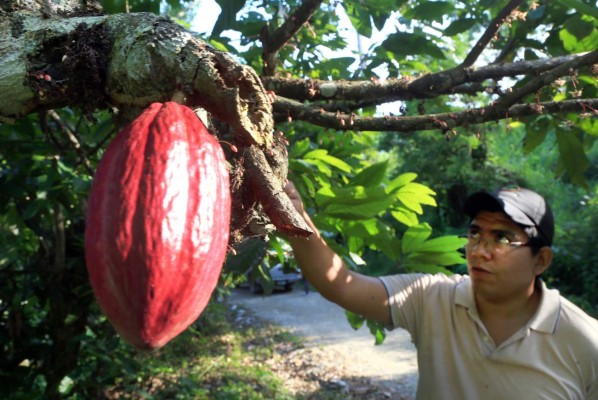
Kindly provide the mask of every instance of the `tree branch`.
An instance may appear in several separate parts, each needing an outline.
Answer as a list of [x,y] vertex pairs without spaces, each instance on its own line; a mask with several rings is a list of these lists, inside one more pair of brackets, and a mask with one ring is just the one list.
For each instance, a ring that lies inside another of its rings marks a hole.
[[71,146],[75,151],[78,155],[81,161],[90,175],[93,175],[93,170],[85,152],[80,143],[74,131],[69,128],[62,120],[58,114],[53,110],[49,110],[47,114],[59,127],[66,137]]
[[524,0],[511,0],[492,21],[484,33],[473,47],[460,66],[462,68],[466,68],[472,66],[486,47],[491,41],[509,16]]
[[264,64],[263,71],[263,76],[272,76],[276,72],[277,62],[277,52],[292,38],[320,7],[322,0],[305,0],[284,22],[275,32],[270,33],[267,26],[263,27],[260,33],[260,38],[262,42],[263,50],[262,56]]
[[595,50],[571,61],[564,63],[553,69],[535,78],[520,88],[509,93],[500,98],[492,107],[495,108],[504,110],[522,99],[528,95],[534,93],[553,82],[561,76],[569,75],[573,71],[581,66],[590,65],[598,62],[598,50]]
[[187,94],[191,106],[200,106],[232,126],[239,142],[254,143],[266,146],[272,143],[273,124],[270,101],[255,71],[236,62],[226,54],[213,49],[167,18],[161,18],[149,13],[136,13],[94,17],[47,19],[24,16],[0,20],[0,88],[4,95],[0,100],[0,117],[16,119],[33,112],[70,106],[82,109],[89,114],[95,109],[107,108],[109,104],[128,120],[153,101],[168,101],[174,92],[182,90]]
[[54,16],[83,15],[94,15],[101,12],[101,6],[99,1],[95,0],[78,0],[42,1],[38,0],[34,1],[2,0],[0,3],[0,12],[13,13],[20,12],[25,13],[31,16],[36,16],[46,18]]
[[360,117],[354,114],[331,113],[319,108],[304,105],[295,101],[279,97],[274,106],[275,112],[285,113],[295,120],[302,120],[323,127],[338,130],[412,132],[412,131],[433,129],[448,130],[461,126],[478,124],[510,118],[516,118],[535,115],[545,112],[554,114],[567,112],[582,113],[587,112],[588,108],[596,109],[598,105],[598,99],[582,99],[557,102],[549,102],[513,105],[506,110],[491,106],[449,113],[443,113],[413,116]]
[[[251,183],[254,186],[253,193],[258,194],[266,214],[272,222],[279,230],[287,235],[305,237],[314,233],[298,213],[290,200],[284,191],[284,186],[280,183],[268,177],[273,176],[270,166],[262,152],[256,151],[255,147],[250,147],[245,152],[245,162]],[[263,199],[269,199],[264,202]]]
[[[256,152],[269,152],[275,144],[271,101],[255,71],[237,62],[228,54],[215,50],[169,19],[148,13],[135,13],[95,17],[44,19],[23,14],[0,20],[0,87],[4,95],[0,98],[0,117],[16,119],[33,112],[68,106],[81,109],[88,114],[98,108],[114,108],[125,122],[137,116],[140,111],[151,103],[168,101],[176,91],[186,94],[188,107],[203,107],[218,121],[230,128],[232,139],[236,146],[251,149],[250,155]],[[263,155],[267,162],[277,163],[251,174],[252,179],[241,185],[256,185],[261,189],[256,194],[257,200],[280,231],[292,231],[293,227],[288,224],[298,223],[297,230],[302,230],[301,219],[293,208],[286,208],[285,193],[267,191],[272,182],[285,182],[287,157],[271,160]],[[258,219],[263,217],[258,209],[255,214]],[[65,131],[72,144],[74,138]],[[239,155],[231,155],[231,160]]]
[[[261,77],[262,81],[266,89],[272,91],[278,95],[300,101],[327,101],[331,100],[368,101],[379,104],[393,101],[432,98],[440,95],[464,93],[473,95],[472,87],[478,90],[485,90],[481,85],[473,86],[469,84],[482,82],[489,79],[497,81],[506,77],[515,77],[519,75],[535,75],[553,69],[557,66],[582,57],[583,53],[546,59],[502,64],[495,64],[477,68],[461,69],[457,68],[423,76],[413,80],[409,78],[361,81],[335,81],[294,79],[275,77]],[[580,64],[590,65],[587,59]]]

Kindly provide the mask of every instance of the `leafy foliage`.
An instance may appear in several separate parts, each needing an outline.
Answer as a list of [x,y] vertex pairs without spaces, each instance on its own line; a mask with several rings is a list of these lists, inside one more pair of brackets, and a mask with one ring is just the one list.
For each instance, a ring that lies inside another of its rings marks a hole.
[[[91,316],[98,313],[92,311],[93,298],[87,277],[83,252],[83,208],[90,182],[89,172],[76,152],[68,150],[73,146],[60,133],[56,120],[45,115],[24,119],[14,126],[1,125],[0,178],[0,208],[1,212],[0,237],[6,250],[0,262],[1,289],[0,294],[0,333],[2,340],[1,374],[2,388],[15,388],[15,393],[35,382],[33,389],[38,390],[50,399],[69,385],[63,381],[65,376],[77,363],[82,348],[89,338],[86,334],[97,327]],[[80,120],[75,123],[75,116],[68,110],[63,110],[55,116],[72,122],[80,138],[85,138],[88,148],[92,149],[105,139],[109,126],[105,124],[91,125]],[[100,336],[101,340],[114,340],[114,333],[111,338]]]
[[[302,123],[293,123],[288,125],[287,135],[293,143],[289,151],[290,169],[289,176],[301,193],[314,222],[322,232],[329,245],[341,256],[349,267],[363,273],[377,276],[404,271],[415,271],[435,273],[451,273],[447,267],[463,264],[464,260],[459,250],[464,245],[463,240],[454,235],[431,238],[432,230],[429,224],[419,221],[425,206],[436,206],[435,193],[430,188],[415,181],[418,175],[414,173],[404,173],[389,180],[389,158],[373,151],[378,135],[371,132],[346,132],[339,136],[325,131],[317,131],[308,137],[298,138],[303,130]],[[384,340],[384,327],[371,321],[366,321],[378,344]],[[351,325],[358,328],[364,322],[363,318],[348,313]]]

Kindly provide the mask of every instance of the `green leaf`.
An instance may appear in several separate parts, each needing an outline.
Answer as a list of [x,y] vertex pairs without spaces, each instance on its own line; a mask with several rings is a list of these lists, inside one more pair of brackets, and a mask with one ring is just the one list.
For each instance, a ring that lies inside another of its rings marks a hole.
[[332,204],[326,208],[326,213],[332,216],[347,219],[365,219],[374,217],[387,210],[394,201],[392,198],[382,198],[377,200],[372,200],[359,204],[350,205],[346,204]]
[[343,225],[343,232],[346,236],[365,237],[372,237],[378,235],[380,232],[380,227],[377,220],[374,218],[369,219],[356,221],[349,221]]
[[388,165],[388,161],[382,161],[384,162],[377,163],[365,168],[358,173],[354,178],[350,180],[349,185],[354,186],[374,187],[379,185],[385,177]]
[[319,205],[324,206],[331,204],[344,204],[353,205],[366,203],[381,198],[388,197],[387,194],[380,189],[376,188],[366,188],[362,186],[352,186],[338,187],[334,188],[329,186],[323,186],[316,194],[316,201]]
[[49,201],[45,199],[35,199],[26,206],[23,212],[22,217],[23,220],[28,220],[34,217],[44,209],[50,205]]
[[[315,195],[315,200],[317,205],[325,206],[331,203],[337,196],[337,194],[333,188],[329,186],[324,186],[318,190]],[[341,191],[341,196],[343,195]]]
[[239,30],[241,30],[245,38],[252,38],[249,40],[253,41],[255,37],[259,35],[261,30],[268,23],[261,14],[253,11],[250,11],[241,16],[242,20],[237,23]]
[[386,337],[386,333],[384,327],[381,323],[373,321],[368,319],[366,323],[369,329],[371,334],[375,337],[375,345],[381,345],[384,341]]
[[431,239],[423,243],[418,249],[419,252],[444,252],[455,251],[461,248],[466,244],[467,240],[456,236],[452,235],[450,236],[442,236],[437,238]]
[[400,208],[390,212],[393,217],[399,222],[409,227],[418,224],[419,222],[418,218],[416,213],[409,210],[405,208]]
[[472,18],[464,18],[453,21],[444,31],[444,36],[454,36],[463,32],[470,30],[473,26],[477,24],[476,20]]
[[291,148],[289,152],[289,158],[292,159],[298,158],[302,158],[304,154],[308,151],[310,147],[310,143],[309,139],[305,138],[294,143]]
[[406,18],[432,22],[432,21],[441,23],[443,22],[443,18],[455,10],[453,3],[441,1],[425,1],[412,8],[408,9],[403,16]]
[[405,267],[416,272],[424,273],[429,274],[435,274],[442,273],[446,275],[452,275],[453,273],[449,270],[443,267],[437,265],[431,264],[420,263],[416,261],[407,260],[405,263]]
[[324,71],[328,71],[336,75],[336,76],[340,76],[352,66],[356,61],[355,57],[338,57],[324,60],[320,65],[320,69]]
[[556,0],[560,3],[567,7],[574,9],[583,15],[587,15],[591,16],[596,19],[598,19],[598,8],[590,6],[589,4],[586,4],[579,0]]
[[297,162],[307,166],[307,165],[311,165],[316,167],[318,171],[329,177],[332,175],[332,170],[328,165],[328,164],[320,160],[315,159],[311,159],[307,160],[308,159],[304,160],[296,160]]
[[527,19],[531,21],[535,21],[540,19],[545,15],[547,7],[544,5],[540,5],[542,6],[539,6],[533,10],[528,11],[527,18]]
[[574,22],[571,23],[574,25],[570,25],[565,29],[559,30],[559,37],[563,43],[564,49],[570,52],[577,52],[592,51],[596,50],[596,44],[598,41],[598,29],[593,28],[590,34],[580,39],[575,34],[570,31],[570,29],[574,31],[579,33],[579,29],[576,28]]
[[372,29],[370,16],[368,12],[363,8],[359,2],[352,2],[346,4],[347,14],[351,23],[355,29],[359,34],[368,38],[372,36]]
[[220,51],[224,52],[228,52],[231,50],[226,46],[225,41],[226,38],[218,38],[221,40],[211,39],[209,40],[209,44],[217,50]]
[[235,272],[241,274],[258,265],[265,255],[267,250],[268,245],[265,241],[257,239],[250,239],[245,241],[244,241],[235,247],[236,253],[227,255],[224,269],[226,270]]
[[296,175],[304,176],[305,174],[303,173],[311,173],[313,170],[314,164],[312,163],[306,162],[305,160],[301,159],[289,159],[289,169],[293,171]]
[[394,237],[389,237],[381,238],[378,241],[379,235],[376,241],[370,244],[370,248],[378,249],[384,253],[388,258],[394,261],[398,261],[402,255],[401,248],[401,242],[398,238]]
[[590,162],[585,153],[582,144],[577,135],[577,130],[571,130],[559,127],[556,130],[557,141],[560,153],[560,161],[563,165],[571,179],[572,182],[588,190],[589,188],[588,184],[584,176],[584,172],[588,169]]
[[397,189],[402,187],[416,179],[417,175],[416,173],[405,173],[400,175],[389,183],[387,190],[389,193]]
[[523,150],[525,154],[529,154],[542,143],[551,129],[552,122],[550,117],[540,117],[535,119],[532,123],[526,125],[526,135],[524,139],[523,146]]
[[323,149],[318,149],[309,152],[302,157],[306,160],[319,160],[324,162],[341,170],[342,171],[347,173],[352,171],[352,167],[348,164],[342,160],[336,157],[329,155],[327,150]]
[[362,327],[365,321],[365,318],[355,313],[345,310],[345,313],[347,320],[352,328],[355,330],[357,330]]
[[396,192],[396,196],[402,204],[411,210],[419,214],[423,214],[423,210],[422,205],[437,206],[436,202],[432,196],[436,193],[427,187],[418,183],[413,182],[402,187]]
[[349,251],[350,252],[358,254],[358,253],[362,253],[364,248],[365,242],[363,238],[354,236],[349,236],[347,239],[347,247]]
[[233,27],[236,22],[236,17],[238,12],[242,9],[245,4],[245,0],[216,0],[217,4],[219,5],[222,10],[213,28],[211,35],[213,37],[217,37],[226,29]]
[[362,186],[349,186],[340,188],[323,187],[316,193],[315,200],[318,205],[325,208],[324,212],[329,215],[341,218],[354,219],[365,219],[374,217],[385,211],[393,205],[396,201],[394,196],[388,194],[381,188],[366,188]]
[[456,251],[440,253],[432,252],[420,252],[418,249],[418,252],[409,254],[407,258],[413,262],[424,264],[429,264],[441,266],[448,266],[464,264],[465,260],[461,254]]
[[73,388],[75,383],[72,378],[71,378],[67,375],[60,382],[58,390],[60,394],[65,395],[69,394]]
[[418,251],[420,247],[428,238],[432,232],[432,228],[427,223],[423,223],[413,226],[409,227],[404,234],[401,241],[401,248],[403,253],[409,253]]
[[269,267],[262,260],[252,271],[250,279],[255,280],[259,279],[259,284],[262,288],[265,294],[272,294],[274,287],[274,283],[271,276]]
[[434,44],[432,40],[422,33],[418,33],[396,32],[388,36],[386,40],[382,43],[383,47],[392,52],[396,60],[400,60],[410,56],[420,56],[424,54],[428,55],[436,59],[445,59],[445,56],[441,49]]
[[594,24],[588,21],[586,21],[578,15],[576,15],[566,21],[564,25],[568,32],[572,33],[576,39],[581,40],[592,34],[595,29]]
[[284,264],[285,262],[285,252],[282,246],[282,245],[276,236],[272,236],[269,241],[269,243],[270,247],[274,249],[276,252],[277,257],[280,264]]

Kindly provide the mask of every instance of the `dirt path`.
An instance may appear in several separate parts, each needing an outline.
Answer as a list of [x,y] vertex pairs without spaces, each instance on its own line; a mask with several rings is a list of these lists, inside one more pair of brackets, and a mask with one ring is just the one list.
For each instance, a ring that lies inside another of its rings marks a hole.
[[285,293],[276,293],[270,296],[254,295],[247,290],[235,289],[229,301],[248,310],[257,317],[274,323],[284,327],[293,333],[304,338],[306,348],[318,348],[324,352],[332,367],[342,368],[343,374],[349,377],[367,378],[374,385],[380,385],[381,390],[390,389],[389,393],[399,393],[405,399],[414,399],[417,382],[417,365],[415,349],[407,332],[399,329],[389,332],[384,343],[379,346],[374,346],[374,339],[365,326],[356,331],[351,328],[347,321],[343,310],[336,305],[322,298],[319,294],[311,292],[306,296],[299,284],[293,291]]

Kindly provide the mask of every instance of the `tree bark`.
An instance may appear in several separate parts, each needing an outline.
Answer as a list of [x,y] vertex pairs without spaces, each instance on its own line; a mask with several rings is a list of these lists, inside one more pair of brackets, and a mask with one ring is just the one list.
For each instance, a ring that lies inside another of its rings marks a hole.
[[[534,116],[543,112],[583,114],[598,108],[598,98],[572,99],[555,102],[526,102],[526,97],[538,92],[562,77],[570,74],[578,69],[598,64],[598,50],[584,54],[577,54],[540,60],[490,65],[477,68],[466,68],[460,67],[425,75],[415,79],[409,78],[361,81],[333,81],[290,79],[275,77],[262,78],[267,89],[277,93],[273,104],[276,120],[284,120],[289,117],[336,130],[360,130],[410,132],[442,127],[438,120],[451,124],[450,128],[506,119],[510,117]],[[499,95],[498,100],[491,102],[485,107],[461,110],[442,114],[424,113],[418,116],[401,116],[402,112],[397,109],[393,115],[376,117],[358,117],[357,110],[361,107],[372,106],[395,101],[423,100],[454,94],[479,94],[483,92]],[[529,83],[512,91],[506,91],[496,86],[481,85],[486,80],[498,81],[504,78],[525,75],[531,78]]]
[[[174,93],[183,92],[190,107],[206,109],[221,125],[227,126],[228,140],[241,149],[272,153],[276,159],[270,157],[269,162],[287,165],[286,154],[271,151],[279,144],[273,134],[274,128],[271,101],[255,71],[238,63],[225,53],[215,50],[169,19],[148,13],[107,15],[90,15],[62,18],[42,7],[42,10],[5,12],[0,22],[0,89],[4,95],[0,99],[0,122],[11,122],[35,112],[64,107],[78,108],[88,115],[98,109],[113,109],[121,123],[129,121],[150,103],[168,101]],[[280,206],[291,202],[283,191],[272,193],[258,192],[255,197],[260,211],[251,208],[242,211],[262,221],[264,208],[273,221],[293,221],[294,226],[274,223],[278,231],[293,235],[308,235],[312,232],[292,207]],[[266,168],[251,172],[253,188],[257,180],[260,187],[283,187],[286,177],[286,168]],[[230,228],[249,236],[263,236],[272,231],[263,223],[257,224],[250,218],[233,218],[248,225]],[[245,160],[241,153],[231,153],[230,158]],[[240,190],[231,194],[238,197],[248,190]],[[239,190],[250,184],[243,180]],[[251,171],[254,163],[243,167]],[[254,231],[248,227],[262,225]]]

